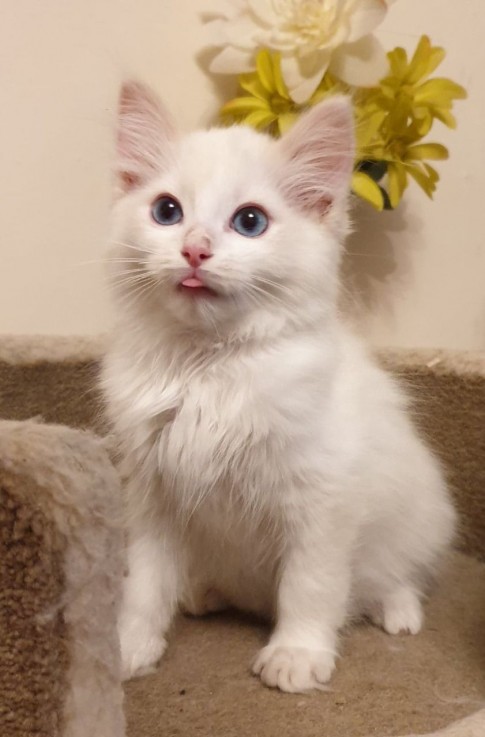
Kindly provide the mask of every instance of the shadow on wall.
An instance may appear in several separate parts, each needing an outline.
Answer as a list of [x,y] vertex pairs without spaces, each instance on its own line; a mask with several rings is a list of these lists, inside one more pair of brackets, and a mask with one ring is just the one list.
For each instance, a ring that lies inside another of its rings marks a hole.
[[[238,79],[237,75],[227,74],[210,74],[209,69],[210,65],[215,56],[219,53],[220,49],[208,46],[197,53],[195,59],[199,68],[210,80],[213,94],[217,101],[217,108],[213,109],[205,115],[202,121],[204,125],[218,125],[218,111],[222,105],[237,95],[239,87]],[[200,16],[202,22],[205,23],[218,18],[218,13],[204,12]]]
[[[214,112],[211,124],[217,124],[218,109],[225,103],[237,95],[239,87],[238,79],[235,75],[215,74],[209,74],[210,81],[213,95],[217,98],[217,108]],[[196,57],[197,65],[207,76],[210,63],[217,53],[217,50],[211,49],[203,49]]]
[[365,327],[368,318],[373,314],[380,313],[391,326],[395,316],[395,307],[402,295],[410,288],[414,274],[413,266],[414,254],[424,248],[421,235],[422,223],[415,213],[409,213],[406,203],[402,203],[397,210],[378,212],[364,203],[357,201],[352,212],[353,230],[344,247],[341,269],[342,283],[342,308],[345,314],[360,327]]

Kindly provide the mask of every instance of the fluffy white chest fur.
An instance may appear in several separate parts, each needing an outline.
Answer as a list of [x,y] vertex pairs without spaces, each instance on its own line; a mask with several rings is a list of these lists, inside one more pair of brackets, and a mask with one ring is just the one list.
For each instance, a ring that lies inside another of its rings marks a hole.
[[[419,631],[422,623],[421,599],[429,576],[453,536],[454,515],[438,465],[414,431],[401,390],[373,362],[341,322],[336,309],[339,234],[345,229],[345,199],[351,162],[351,120],[345,101],[330,102],[311,112],[281,144],[244,130],[208,132],[179,143],[155,102],[144,89],[131,85],[124,89],[120,130],[120,196],[115,213],[113,283],[118,318],[104,366],[103,384],[126,483],[129,569],[119,627],[126,676],[143,673],[158,661],[166,645],[166,634],[177,607],[199,614],[230,605],[271,617],[275,623],[272,637],[252,667],[267,685],[291,692],[317,688],[330,678],[334,665],[339,629],[350,614],[366,613],[390,633]],[[212,136],[218,135],[219,155],[211,150]]]

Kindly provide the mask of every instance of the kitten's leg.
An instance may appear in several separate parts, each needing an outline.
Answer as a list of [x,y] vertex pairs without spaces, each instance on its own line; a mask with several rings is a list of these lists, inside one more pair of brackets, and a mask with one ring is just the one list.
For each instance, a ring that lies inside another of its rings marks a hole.
[[122,605],[118,623],[121,649],[123,679],[144,675],[151,671],[160,659],[166,647],[166,635],[176,609],[179,584],[179,573],[178,568],[179,556],[172,534],[165,529],[148,527],[142,529],[132,530],[128,550],[128,576],[124,579]]
[[388,633],[394,635],[401,633],[416,635],[422,628],[424,616],[420,597],[416,590],[410,586],[396,585],[395,589],[380,593],[375,600],[361,602],[357,612],[366,616],[375,624],[383,629]]
[[192,585],[184,595],[180,603],[181,608],[184,613],[193,616],[201,616],[222,611],[229,607],[228,603],[216,588],[205,585]]
[[327,519],[323,516],[325,512],[306,522],[305,528],[299,530],[299,539],[293,539],[284,561],[277,597],[277,624],[268,644],[260,651],[253,666],[253,672],[259,676],[266,685],[290,692],[304,692],[314,688],[321,688],[330,678],[335,666],[337,634],[345,619],[350,585],[350,550],[349,527],[345,528],[327,512]]
[[410,634],[417,634],[421,629],[423,622],[423,613],[420,599],[413,589],[402,586],[397,588],[393,592],[383,596],[382,607],[383,605],[383,618],[382,625],[385,631],[391,634],[397,634],[401,632],[406,632]]

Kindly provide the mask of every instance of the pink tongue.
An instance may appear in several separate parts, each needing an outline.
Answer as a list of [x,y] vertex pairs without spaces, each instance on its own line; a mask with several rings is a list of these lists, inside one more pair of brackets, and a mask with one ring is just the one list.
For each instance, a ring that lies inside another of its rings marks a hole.
[[198,288],[206,286],[204,284],[199,278],[195,277],[191,277],[186,279],[182,282],[183,286],[191,288]]

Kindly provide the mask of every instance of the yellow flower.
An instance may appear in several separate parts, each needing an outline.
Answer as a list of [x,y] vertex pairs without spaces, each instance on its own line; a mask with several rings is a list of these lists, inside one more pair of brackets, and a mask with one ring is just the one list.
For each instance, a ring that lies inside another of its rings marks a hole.
[[220,113],[225,122],[240,122],[281,135],[292,125],[303,110],[332,94],[348,94],[352,96],[355,120],[356,142],[356,163],[351,185],[354,193],[380,210],[386,207],[395,208],[399,203],[411,177],[432,198],[440,175],[427,161],[447,159],[449,151],[441,144],[422,141],[436,118],[451,126],[456,125],[451,110],[454,100],[466,97],[466,92],[461,86],[447,79],[428,79],[444,56],[443,49],[432,47],[428,38],[423,35],[410,62],[403,49],[396,49],[388,54],[392,72],[377,87],[369,89],[352,87],[338,80],[327,72],[306,104],[301,106],[294,102],[283,79],[280,54],[264,49],[256,55],[256,72],[239,76],[240,85],[245,94],[226,103]]
[[209,66],[212,72],[228,74],[246,73],[254,70],[256,52],[263,47],[280,53],[282,74],[291,99],[298,104],[306,102],[315,91],[327,70],[334,76],[349,84],[374,85],[387,71],[387,62],[384,51],[373,33],[386,16],[390,0],[234,0],[205,25],[209,45],[220,49]]
[[446,52],[440,47],[433,47],[428,36],[422,35],[411,61],[408,61],[406,51],[399,47],[388,54],[391,73],[382,80],[379,87],[381,99],[380,104],[390,110],[395,108],[396,104],[405,108],[415,123],[421,136],[425,136],[429,131],[435,118],[452,128],[456,128],[456,121],[451,112],[454,99],[466,99],[466,92],[463,87],[448,79],[442,78],[428,79],[444,58]]
[[275,135],[281,135],[294,123],[303,110],[307,107],[315,104],[325,97],[331,94],[347,92],[349,88],[345,85],[334,80],[330,75],[326,75],[317,89],[305,106],[296,104],[291,98],[282,76],[280,62],[280,55],[264,49],[256,55],[256,72],[239,76],[239,84],[243,91],[247,93],[230,101],[223,106],[220,112],[221,118],[225,123],[240,122],[262,130],[268,130]]
[[[443,59],[445,50],[432,46],[428,37],[423,35],[410,62],[404,49],[398,48],[388,54],[391,72],[374,90],[356,90],[354,103],[362,118],[357,117],[357,136],[359,156],[362,162],[354,176],[353,188],[356,193],[379,209],[388,206],[397,207],[411,176],[430,198],[434,194],[439,177],[437,172],[426,160],[442,160],[448,158],[448,150],[439,143],[420,142],[429,132],[436,118],[452,128],[456,123],[451,111],[454,100],[467,97],[464,88],[448,79],[429,77]],[[378,184],[374,173],[376,161],[385,164],[376,170],[387,173],[387,192]]]
[[[388,206],[395,208],[399,203],[408,183],[408,175],[413,178],[429,197],[433,196],[440,175],[426,160],[443,160],[448,158],[448,151],[442,144],[429,142],[421,143],[422,137],[418,127],[400,107],[397,107],[380,117],[378,111],[369,116],[364,133],[368,136],[360,145],[359,157],[361,162],[358,168],[358,176],[354,177],[353,188],[355,192],[379,209]],[[387,173],[387,193],[377,182],[374,173],[376,169],[379,174]],[[365,138],[361,132],[360,139]]]
[[290,98],[281,74],[279,56],[263,49],[256,56],[256,72],[240,75],[239,80],[240,87],[248,94],[236,98],[225,104],[220,111],[221,119],[226,123],[236,122],[243,123],[259,129],[268,129],[275,134],[282,134],[296,119],[301,109]]

